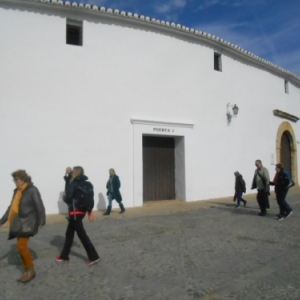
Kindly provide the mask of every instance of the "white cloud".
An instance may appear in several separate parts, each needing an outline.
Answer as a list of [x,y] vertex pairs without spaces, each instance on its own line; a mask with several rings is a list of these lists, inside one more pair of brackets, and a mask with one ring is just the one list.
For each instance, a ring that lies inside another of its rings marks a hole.
[[202,10],[207,9],[213,6],[218,5],[228,6],[232,6],[234,7],[252,5],[250,6],[257,5],[265,4],[267,0],[251,0],[253,1],[245,0],[204,0],[200,6],[198,6],[198,9]]
[[156,6],[155,9],[158,13],[168,13],[173,12],[178,9],[180,8],[184,8],[186,5],[187,1],[185,0],[172,0],[162,4]]
[[203,10],[215,5],[223,4],[227,4],[227,0],[205,0],[198,8],[201,10]]
[[94,4],[98,6],[101,6],[105,4],[106,2],[106,0],[94,0],[96,1],[92,0],[86,0],[84,1],[85,3]]
[[174,0],[170,2],[172,3],[174,7],[182,8],[186,6],[186,0]]
[[171,5],[169,4],[163,4],[161,5],[156,7],[156,11],[160,13],[166,13],[170,11],[171,9]]

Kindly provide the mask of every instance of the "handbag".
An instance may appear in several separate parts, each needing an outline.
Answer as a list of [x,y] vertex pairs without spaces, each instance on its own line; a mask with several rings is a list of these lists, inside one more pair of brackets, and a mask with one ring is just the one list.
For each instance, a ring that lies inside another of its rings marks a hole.
[[37,230],[37,220],[35,216],[36,215],[31,214],[23,218],[18,215],[15,216],[12,221],[10,225],[10,234],[14,236],[23,237],[32,236]]
[[261,179],[265,188],[265,192],[269,195],[270,195],[270,186],[266,185],[266,181],[259,172],[258,170],[257,173],[257,174]]
[[235,202],[237,198],[237,193],[235,193],[233,197],[233,202]]

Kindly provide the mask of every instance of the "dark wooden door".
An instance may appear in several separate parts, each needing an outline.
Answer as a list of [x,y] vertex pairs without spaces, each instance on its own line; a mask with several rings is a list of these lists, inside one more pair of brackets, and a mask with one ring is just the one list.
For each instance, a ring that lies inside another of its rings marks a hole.
[[281,138],[281,149],[280,158],[284,168],[285,169],[291,173],[291,151],[290,140],[289,136],[287,132],[284,132]]
[[175,169],[174,138],[163,137],[143,136],[143,201],[156,200],[162,200],[175,199]]

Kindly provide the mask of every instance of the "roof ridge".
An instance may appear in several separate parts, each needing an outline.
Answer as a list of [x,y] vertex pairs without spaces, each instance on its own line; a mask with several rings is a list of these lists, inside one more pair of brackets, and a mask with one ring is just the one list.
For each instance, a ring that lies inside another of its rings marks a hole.
[[91,4],[85,3],[78,3],[74,1],[50,0],[34,0],[35,2],[48,3],[55,5],[59,5],[66,6],[82,8],[95,11],[99,11],[103,13],[119,15],[121,16],[144,21],[147,23],[152,23],[163,27],[170,28],[186,33],[192,34],[198,37],[203,37],[211,41],[214,41],[223,45],[224,45],[241,54],[276,70],[284,73],[287,75],[292,77],[298,81],[300,81],[300,76],[297,75],[269,61],[258,56],[251,52],[246,50],[241,47],[209,33],[204,32],[196,29],[183,26],[179,23],[164,21],[153,18],[135,13],[127,12],[117,9],[107,8],[103,6],[99,6]]

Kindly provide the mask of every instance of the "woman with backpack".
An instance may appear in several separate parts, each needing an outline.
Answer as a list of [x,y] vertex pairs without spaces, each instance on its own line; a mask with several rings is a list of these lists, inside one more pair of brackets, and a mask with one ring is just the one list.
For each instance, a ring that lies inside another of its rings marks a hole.
[[[76,232],[80,240],[86,251],[88,258],[87,265],[91,265],[97,263],[100,259],[98,254],[96,250],[88,236],[83,226],[83,222],[82,221],[86,213],[88,213],[88,217],[90,222],[94,222],[94,217],[92,211],[93,205],[87,208],[87,211],[85,209],[76,207],[80,200],[80,190],[89,183],[92,188],[92,185],[87,181],[88,177],[84,175],[84,170],[81,166],[77,166],[73,168],[73,172],[72,177],[66,191],[65,195],[64,200],[68,206],[69,215],[65,241],[61,254],[54,259],[58,262],[69,262],[69,256],[74,237],[74,233]],[[92,195],[93,197],[93,190]]]

